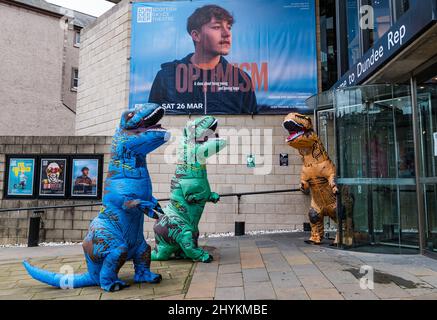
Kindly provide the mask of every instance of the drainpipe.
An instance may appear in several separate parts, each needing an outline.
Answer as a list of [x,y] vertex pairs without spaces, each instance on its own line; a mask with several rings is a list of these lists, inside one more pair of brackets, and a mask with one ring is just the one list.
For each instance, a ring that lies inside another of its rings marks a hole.
[[415,78],[411,76],[410,80],[411,88],[412,110],[412,114],[414,141],[415,165],[416,194],[417,198],[418,218],[419,244],[420,252],[423,256],[425,254],[426,242],[425,234],[426,234],[425,216],[424,207],[424,197],[422,185],[420,180],[422,169],[421,171],[420,143],[420,139],[419,112],[417,102],[417,83]]

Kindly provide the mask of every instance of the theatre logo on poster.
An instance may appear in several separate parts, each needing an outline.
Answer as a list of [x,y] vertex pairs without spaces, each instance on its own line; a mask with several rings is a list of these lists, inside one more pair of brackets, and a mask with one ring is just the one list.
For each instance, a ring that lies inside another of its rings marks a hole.
[[139,7],[137,13],[137,23],[148,23],[157,22],[170,21],[174,21],[174,17],[171,13],[176,10],[176,8],[168,7],[160,7],[156,8],[150,7]]
[[[294,111],[305,113],[310,113],[305,103],[306,99],[317,92],[317,64],[315,0],[243,0],[237,1],[229,0],[215,1],[196,0],[192,1],[158,2],[141,2],[133,4],[130,92],[129,108],[152,101],[164,107],[169,114],[253,114],[257,113],[282,114]],[[219,63],[208,69],[204,69],[194,62],[193,57],[199,52],[206,52],[197,48],[210,44],[196,43],[198,47],[194,46],[193,35],[187,31],[187,20],[199,8],[211,4],[216,5],[230,13],[234,20],[228,39],[221,39],[223,46],[228,46],[227,50],[220,50],[216,53],[220,58]]]

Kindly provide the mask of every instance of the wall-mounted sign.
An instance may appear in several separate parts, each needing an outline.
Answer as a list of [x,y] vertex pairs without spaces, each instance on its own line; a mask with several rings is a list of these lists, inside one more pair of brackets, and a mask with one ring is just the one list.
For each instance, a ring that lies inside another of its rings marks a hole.
[[131,71],[129,108],[148,102],[158,103],[166,109],[168,114],[251,114],[258,113],[285,114],[291,112],[312,113],[305,104],[306,99],[317,92],[317,65],[315,0],[193,0],[158,2],[133,2],[132,9]]
[[8,158],[8,179],[7,196],[33,196],[34,190],[35,158]]
[[58,159],[42,158],[40,166],[40,181],[39,196],[50,196],[61,197],[65,196],[66,178],[67,160],[66,158]]
[[281,167],[287,167],[289,164],[289,155],[284,153],[281,153],[279,159],[280,157],[279,162]]
[[99,159],[73,159],[72,164],[72,178],[71,195],[73,196],[93,197],[97,197],[98,193],[98,189],[99,173],[100,170],[99,165]]
[[250,168],[254,168],[256,167],[255,160],[255,155],[251,155],[253,154],[247,156],[247,167]]

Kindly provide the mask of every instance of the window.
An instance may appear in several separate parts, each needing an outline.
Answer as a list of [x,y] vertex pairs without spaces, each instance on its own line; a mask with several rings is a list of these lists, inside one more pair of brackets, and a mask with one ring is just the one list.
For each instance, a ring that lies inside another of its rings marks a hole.
[[80,38],[81,34],[80,36],[80,31],[75,31],[74,40],[74,46],[80,46],[80,40],[81,40]]
[[336,34],[336,19],[335,0],[325,0],[320,3],[320,30],[321,52],[322,85],[322,90],[328,90],[337,80],[337,56],[336,45],[337,41]]
[[374,28],[371,32],[370,47],[376,42],[390,29],[391,25],[391,17],[392,19],[391,10],[391,5],[389,0],[372,0],[371,5],[374,10]]
[[77,91],[79,79],[79,72],[77,68],[73,68],[72,71],[71,88],[73,91]]
[[[372,48],[388,31],[395,22],[403,15],[416,5],[418,0],[346,0],[340,8],[340,11],[342,16],[337,17],[338,23],[338,29],[340,30],[339,39],[343,46],[347,48],[347,52],[344,52],[345,60],[337,61],[343,74],[345,69],[349,69],[355,65],[365,52]],[[369,15],[369,11],[365,10],[364,6],[371,6],[373,15],[373,25],[368,26],[361,28],[361,19],[365,17],[364,14]],[[360,12],[363,8],[365,12]]]
[[347,30],[348,55],[349,61],[349,68],[353,66],[361,57],[360,36],[359,19],[358,21],[359,15],[359,10],[357,0],[348,0],[346,3]]
[[417,0],[394,0],[394,3],[395,17],[397,21],[404,13],[406,13]]

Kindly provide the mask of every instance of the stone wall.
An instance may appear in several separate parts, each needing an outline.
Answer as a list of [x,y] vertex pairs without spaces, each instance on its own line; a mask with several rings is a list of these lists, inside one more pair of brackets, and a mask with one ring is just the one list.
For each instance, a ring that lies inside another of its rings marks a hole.
[[[0,208],[20,208],[41,206],[64,205],[87,203],[87,200],[28,200],[4,199],[3,194],[5,174],[5,154],[104,154],[104,175],[106,175],[108,163],[111,137],[25,137],[3,136],[0,140]],[[70,241],[81,241],[87,231],[90,220],[97,215],[100,206],[71,209],[65,209],[47,210],[42,216],[43,228],[40,235],[41,241],[55,242]],[[6,244],[27,243],[29,217],[33,212],[19,211],[14,212],[0,213],[0,244]]]
[[0,55],[1,59],[0,78],[0,103],[1,107],[0,128],[0,135],[18,135],[22,136],[38,134],[54,136],[63,135],[72,135],[74,130],[75,113],[63,106],[61,101],[62,85],[63,81],[62,76],[64,40],[64,32],[60,25],[60,16],[44,14],[8,3],[0,2],[0,20],[2,24],[2,32],[0,32]]
[[[226,150],[222,150],[223,159],[219,158],[216,164],[208,163],[208,173],[212,189],[219,193],[228,193],[278,190],[298,187],[301,164],[300,157],[290,148],[284,144],[283,129],[275,124],[282,119],[276,116],[253,118],[244,117],[236,118],[218,117],[221,130],[235,129],[237,125],[241,128],[245,126],[250,129],[237,131],[239,139],[236,163],[232,163],[232,158]],[[242,197],[240,205],[240,214],[237,214],[237,198],[223,198],[217,205],[207,204],[200,226],[201,233],[212,233],[233,232],[235,221],[246,221],[246,230],[275,230],[282,229],[291,230],[302,229],[302,224],[306,221],[310,198],[300,193],[290,194],[262,195]],[[5,174],[5,154],[104,154],[104,178],[107,171],[111,137],[97,136],[88,137],[0,137],[0,208],[9,208],[77,204],[85,202],[78,200],[19,200],[3,199],[3,193]],[[82,241],[90,221],[98,214],[99,206],[71,209],[47,210],[42,217],[44,227],[41,233],[41,241]],[[181,129],[188,119],[184,117],[167,117],[162,124],[167,127],[171,125],[174,135],[171,141],[148,156],[147,161],[153,184],[154,194],[157,198],[168,198],[170,189],[170,181],[176,165],[167,159],[165,154],[174,155],[178,137],[176,129]],[[0,244],[27,243],[28,221],[32,212],[9,212],[0,214]],[[252,150],[257,160],[257,169],[266,168],[266,174],[256,175],[253,168],[247,168],[244,158],[248,155],[242,149]],[[290,153],[289,167],[279,167],[279,153]],[[146,237],[153,238],[153,220],[147,219],[144,228]],[[231,132],[220,131],[232,141],[236,136]],[[253,129],[259,130],[261,134],[258,139],[253,133]],[[266,147],[267,143],[260,144],[265,140],[271,140],[271,147]]]
[[[131,19],[131,5],[129,1],[123,0],[82,31],[82,38],[79,67],[81,71],[77,110],[76,135],[112,135],[118,123],[121,112],[127,109],[129,92]],[[221,128],[234,130],[240,133],[239,142],[232,148],[238,148],[237,155],[239,161],[232,164],[228,156],[228,162],[208,165],[208,172],[213,189],[221,193],[246,192],[285,189],[298,186],[301,167],[301,160],[296,151],[284,144],[286,133],[282,127],[283,116],[222,116],[218,117]],[[234,231],[234,220],[246,221],[246,230],[273,229],[301,229],[306,218],[309,205],[309,197],[299,194],[288,194],[266,195],[243,197],[240,206],[240,215],[236,215],[237,204],[235,198],[222,199],[219,205],[207,205],[205,213],[201,221],[200,231],[211,233]],[[156,151],[147,159],[154,186],[154,191],[157,197],[167,197],[175,165],[165,160],[164,153],[173,148],[167,144]],[[271,165],[271,170],[262,175],[255,175],[253,169],[248,169],[244,158],[249,153],[254,153],[259,161],[264,156],[267,163],[259,163],[258,166]],[[188,116],[166,116],[163,121],[165,128],[180,131],[188,120]],[[279,167],[279,153],[289,153],[290,167]],[[153,221],[147,221],[145,225],[146,232],[152,230]],[[257,132],[261,133],[261,140],[257,142]],[[270,135],[272,140],[263,140]]]
[[81,46],[79,60],[80,77],[77,100],[76,135],[112,135],[117,124],[121,111],[127,108],[127,103],[129,94],[130,50],[130,6],[129,1],[124,0],[103,15],[94,23],[82,30],[81,37]]
[[[227,138],[229,146],[219,154],[215,163],[209,163],[207,167],[209,179],[213,191],[220,193],[237,193],[291,189],[299,188],[302,162],[301,158],[295,150],[285,144],[286,133],[282,127],[283,116],[217,116],[219,123],[219,129],[220,136]],[[307,221],[307,213],[309,206],[309,197],[298,192],[293,194],[271,194],[241,197],[240,214],[237,215],[237,198],[223,198],[218,205],[208,204],[205,209],[205,213],[201,220],[200,232],[214,233],[233,232],[235,221],[246,221],[246,230],[277,230],[282,229],[291,230],[302,229],[303,223]],[[163,118],[162,125],[173,133],[172,140],[154,152],[148,159],[148,164],[154,186],[154,191],[157,197],[167,197],[171,178],[174,174],[175,164],[170,162],[175,158],[167,156],[175,153],[175,149],[182,129],[189,120],[188,116],[168,117]],[[279,167],[279,157],[281,153],[289,154],[289,167]],[[257,163],[255,169],[247,167],[246,157],[250,154],[254,154]],[[151,223],[147,222],[145,227],[148,231],[151,227]]]

